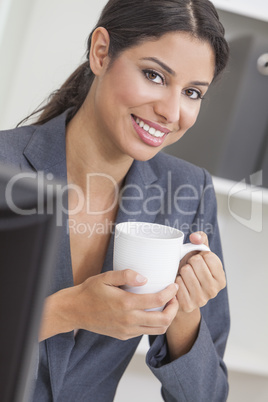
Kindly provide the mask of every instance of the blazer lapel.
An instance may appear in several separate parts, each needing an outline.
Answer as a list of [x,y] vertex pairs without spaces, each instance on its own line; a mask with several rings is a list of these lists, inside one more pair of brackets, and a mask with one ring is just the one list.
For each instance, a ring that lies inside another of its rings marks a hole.
[[126,221],[133,221],[154,222],[161,209],[164,197],[165,191],[158,183],[158,178],[153,170],[151,166],[150,161],[146,162],[134,161],[126,177],[124,188],[120,202],[119,208],[112,232],[102,272],[105,272],[113,269],[113,255],[114,233],[114,228],[116,224]]
[[37,171],[46,171],[56,175],[58,178],[66,178],[66,165],[65,142],[65,128],[67,112],[66,112],[61,115],[51,120],[47,123],[41,126],[36,126],[36,129],[33,134],[24,151],[24,155],[32,167]]

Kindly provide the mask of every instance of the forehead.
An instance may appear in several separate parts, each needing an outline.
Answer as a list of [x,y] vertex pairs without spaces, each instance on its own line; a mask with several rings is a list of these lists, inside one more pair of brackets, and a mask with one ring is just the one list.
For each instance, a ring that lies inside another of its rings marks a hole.
[[208,42],[198,39],[187,33],[181,32],[172,32],[164,35],[157,39],[148,39],[137,45],[126,50],[123,54],[130,60],[140,62],[151,57],[157,58],[169,66],[175,73],[180,75],[188,71],[189,74],[200,75],[202,74],[203,78],[211,82],[213,78],[215,69],[215,57],[214,52],[211,46]]

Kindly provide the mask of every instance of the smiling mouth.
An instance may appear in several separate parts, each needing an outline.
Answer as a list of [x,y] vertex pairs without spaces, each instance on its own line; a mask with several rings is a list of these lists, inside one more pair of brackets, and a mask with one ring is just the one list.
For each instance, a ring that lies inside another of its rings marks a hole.
[[154,127],[150,126],[147,121],[145,122],[141,119],[136,116],[132,115],[133,118],[136,122],[143,130],[147,132],[154,137],[159,138],[161,138],[167,134],[168,134],[168,132],[164,132],[159,130]]

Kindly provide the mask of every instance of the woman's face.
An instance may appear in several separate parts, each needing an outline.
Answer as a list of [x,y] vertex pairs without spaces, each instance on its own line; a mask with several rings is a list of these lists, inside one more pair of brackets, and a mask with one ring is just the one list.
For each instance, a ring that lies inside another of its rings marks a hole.
[[96,77],[93,85],[94,117],[99,139],[113,155],[123,154],[138,160],[147,160],[151,158],[163,148],[178,141],[195,122],[199,112],[202,100],[213,78],[215,65],[215,60],[213,51],[209,44],[193,38],[185,33],[176,32],[166,34],[157,40],[144,42],[121,53],[108,69],[103,68]]

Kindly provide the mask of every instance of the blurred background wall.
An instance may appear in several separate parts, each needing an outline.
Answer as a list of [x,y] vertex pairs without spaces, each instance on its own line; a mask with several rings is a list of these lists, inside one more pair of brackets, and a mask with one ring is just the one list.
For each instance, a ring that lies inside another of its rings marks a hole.
[[[261,55],[268,54],[268,4],[266,0],[215,0],[231,46],[231,59],[226,73],[221,81],[211,88],[202,106],[200,117],[195,127],[180,141],[165,151],[207,168],[213,176],[218,202],[219,218],[229,290],[232,326],[226,354],[230,375],[230,402],[263,402],[268,400],[268,293],[266,289],[268,281],[268,265],[266,253],[268,233],[268,195],[267,191],[268,157],[268,109],[268,60],[262,59],[262,72],[258,70],[258,61]],[[86,39],[107,0],[46,0],[0,0],[0,129],[12,128],[47,98],[84,59]],[[144,393],[144,401],[160,401],[159,384],[145,366],[144,356],[148,347],[145,338],[119,386],[116,402],[125,402],[127,394],[129,402],[140,400],[140,388]]]

